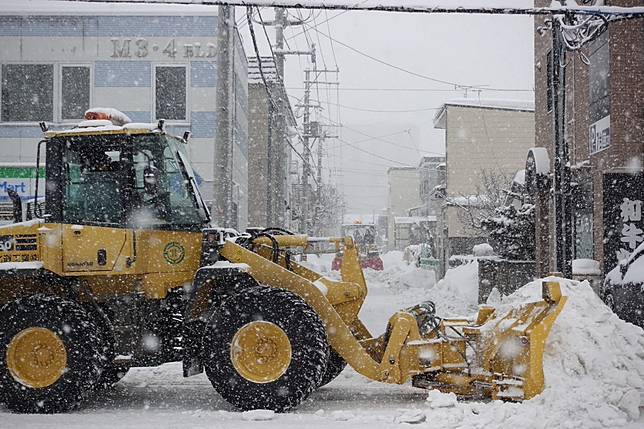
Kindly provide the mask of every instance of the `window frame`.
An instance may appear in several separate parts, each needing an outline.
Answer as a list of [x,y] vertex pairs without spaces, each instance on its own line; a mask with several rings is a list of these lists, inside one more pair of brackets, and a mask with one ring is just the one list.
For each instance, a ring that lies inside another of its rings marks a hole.
[[[179,125],[189,125],[191,120],[190,114],[191,98],[190,90],[191,86],[190,77],[190,68],[188,63],[158,63],[152,64],[151,71],[151,109],[152,119],[154,123],[161,119],[165,119],[166,124]],[[185,86],[186,90],[185,92],[186,96],[185,101],[186,106],[185,119],[177,119],[157,118],[156,104],[157,98],[156,94],[157,86],[156,77],[157,73],[156,72],[158,67],[167,67],[184,68],[185,72]]]
[[[76,124],[84,118],[70,119],[62,119],[62,67],[85,67],[89,68],[90,79],[89,90],[89,101],[90,109],[93,105],[94,99],[94,65],[91,63],[75,62],[65,63],[46,61],[0,61],[0,75],[2,66],[7,65],[51,65],[53,68],[52,121],[47,121],[55,124]],[[0,124],[10,126],[33,126],[44,119],[41,118],[33,121],[6,121],[0,116]],[[3,103],[2,96],[0,87],[0,112]]]
[[89,108],[93,107],[94,91],[94,69],[93,64],[85,63],[60,63],[58,66],[58,87],[56,93],[58,100],[56,104],[58,111],[55,110],[57,121],[55,122],[63,124],[67,123],[76,124],[80,121],[84,120],[84,118],[66,119],[62,117],[63,103],[63,85],[62,81],[63,77],[62,69],[65,67],[84,67],[89,69]]

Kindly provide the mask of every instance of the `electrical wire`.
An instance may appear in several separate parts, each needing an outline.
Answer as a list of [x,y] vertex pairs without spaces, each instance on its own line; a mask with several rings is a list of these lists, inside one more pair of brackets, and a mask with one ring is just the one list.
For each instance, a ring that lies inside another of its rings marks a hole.
[[390,162],[392,162],[401,166],[409,166],[409,164],[408,164],[388,158],[374,153],[361,148],[343,139],[338,137],[337,139],[343,143],[354,149],[374,157]]
[[[256,36],[254,30],[252,19],[252,7],[248,5],[246,14],[255,53],[257,58],[260,75],[265,87],[266,92],[269,100],[272,106],[275,107],[276,106],[275,101],[270,91],[268,83],[264,74],[261,58],[258,47],[257,42]],[[296,149],[289,139],[285,139],[291,148],[302,160],[306,164],[308,163],[303,156]],[[316,184],[318,184],[315,176],[311,176]]]
[[442,84],[453,86],[457,89],[463,89],[467,88],[474,89],[480,89],[492,91],[508,92],[512,92],[514,89],[504,88],[500,88],[482,87],[482,85],[466,85],[436,78],[409,70],[383,60],[351,46],[334,38],[307,24],[303,24],[303,27],[309,27],[310,29],[336,43],[356,53],[372,60],[376,62],[394,69],[419,78]]

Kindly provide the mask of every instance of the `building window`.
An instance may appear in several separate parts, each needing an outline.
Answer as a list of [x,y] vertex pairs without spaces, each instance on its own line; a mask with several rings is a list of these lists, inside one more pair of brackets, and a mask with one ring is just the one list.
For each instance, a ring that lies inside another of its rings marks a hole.
[[61,71],[61,119],[65,120],[80,119],[84,117],[84,112],[90,108],[90,68],[86,66],[62,66]]
[[589,47],[589,150],[591,155],[601,151],[609,147],[611,143],[610,116],[610,56],[608,38],[608,31],[606,31],[592,42]]
[[604,118],[610,114],[610,63],[608,37],[608,32],[606,31],[590,45],[589,56],[589,119],[591,124],[596,122]]
[[0,121],[5,122],[53,121],[53,102],[54,68],[52,64],[2,64],[1,103]]
[[547,111],[551,112],[553,108],[553,73],[554,69],[553,66],[553,62],[552,49],[547,54],[547,67],[546,65],[547,71],[547,89],[546,93],[547,99]]
[[186,99],[186,67],[182,66],[157,66],[155,70],[155,96],[156,118],[170,120],[187,120],[186,109],[187,102]]

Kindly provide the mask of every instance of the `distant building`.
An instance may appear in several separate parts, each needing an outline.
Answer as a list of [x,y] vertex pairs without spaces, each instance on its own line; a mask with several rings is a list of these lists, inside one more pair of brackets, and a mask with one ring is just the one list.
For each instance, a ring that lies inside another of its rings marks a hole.
[[409,213],[410,216],[425,216],[436,215],[440,213],[443,201],[441,187],[445,182],[445,157],[431,156],[426,155],[421,158],[418,166],[419,182],[419,194],[421,201],[421,205],[417,207],[412,208]]
[[419,192],[419,176],[417,167],[391,167],[387,170],[388,186],[387,208],[388,230],[387,228],[388,247],[389,250],[397,249],[402,250],[400,246],[396,248],[395,233],[395,217],[407,217],[411,208],[419,206],[421,202]]
[[270,226],[291,227],[290,222],[290,191],[293,179],[297,177],[297,165],[295,177],[290,174],[292,152],[289,141],[295,137],[290,136],[288,130],[296,125],[295,119],[283,83],[277,74],[273,57],[261,57],[262,68],[273,102],[269,99],[268,92],[260,73],[257,59],[253,57],[249,59],[248,85],[249,97],[249,110],[253,113],[249,119],[249,171],[248,175],[249,197],[249,224],[253,226]]
[[[199,178],[201,190],[207,202],[213,200],[213,177],[221,172],[215,170],[216,54],[218,16],[216,7],[192,5],[150,4],[121,4],[57,1],[30,1],[26,2],[4,2],[0,11],[0,61],[1,85],[0,110],[0,162],[34,163],[37,143],[42,136],[38,121],[46,121],[53,128],[68,128],[81,121],[84,111],[91,107],[112,107],[123,111],[135,122],[154,122],[164,118],[168,132],[180,136],[186,131],[192,131],[188,151]],[[235,38],[234,78],[233,207],[237,214],[237,226],[242,228],[246,226],[248,193],[248,108],[247,61],[241,40],[236,33]]]
[[[609,22],[607,29],[582,49],[583,57],[574,52],[567,54],[565,73],[565,137],[570,158],[571,195],[570,220],[572,231],[571,259],[593,259],[599,262],[605,274],[644,241],[644,48],[644,27],[640,19]],[[536,149],[526,161],[526,185],[535,197],[537,218],[536,232],[538,275],[543,275],[555,269],[556,253],[553,237],[560,236],[556,231],[555,210],[550,191],[555,157],[553,137],[553,86],[549,76],[552,66],[552,33],[535,31],[535,41]],[[610,6],[642,6],[641,0],[611,0]],[[535,17],[535,30],[544,25],[544,17]],[[549,0],[537,0],[535,6],[551,5]]]
[[498,182],[497,186],[505,187],[509,185],[516,172],[525,165],[525,158],[529,148],[534,147],[534,109],[533,102],[492,100],[472,100],[467,99],[449,102],[443,105],[434,117],[434,127],[445,130],[446,152],[446,162],[444,200],[443,208],[438,223],[439,233],[437,247],[443,251],[441,258],[444,265],[451,255],[470,254],[474,245],[487,241],[487,234],[475,225],[475,221],[480,212],[480,207],[488,203],[489,194],[494,191],[499,192],[503,189],[491,189],[493,182]]

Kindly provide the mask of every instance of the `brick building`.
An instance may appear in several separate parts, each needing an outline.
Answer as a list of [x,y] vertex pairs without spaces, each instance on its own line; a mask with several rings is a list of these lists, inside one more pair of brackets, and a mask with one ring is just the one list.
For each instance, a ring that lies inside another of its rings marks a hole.
[[[644,199],[644,180],[642,169],[644,158],[644,24],[642,20],[635,19],[609,23],[607,29],[582,49],[582,55],[571,52],[566,53],[565,80],[565,140],[568,146],[570,163],[572,218],[572,259],[588,258],[599,261],[605,273],[613,268],[619,259],[631,251],[644,240],[644,222],[642,206]],[[527,165],[528,182],[533,181],[538,172],[542,174],[542,187],[532,186],[537,206],[537,274],[543,275],[555,269],[556,263],[554,206],[549,190],[555,160],[553,130],[553,85],[549,77],[553,68],[551,31],[539,31],[544,24],[546,17],[535,17],[535,116],[536,146],[547,151],[548,156],[531,156]],[[628,7],[641,6],[641,0],[606,0],[605,4]],[[535,0],[535,6],[549,6],[551,0]]]

